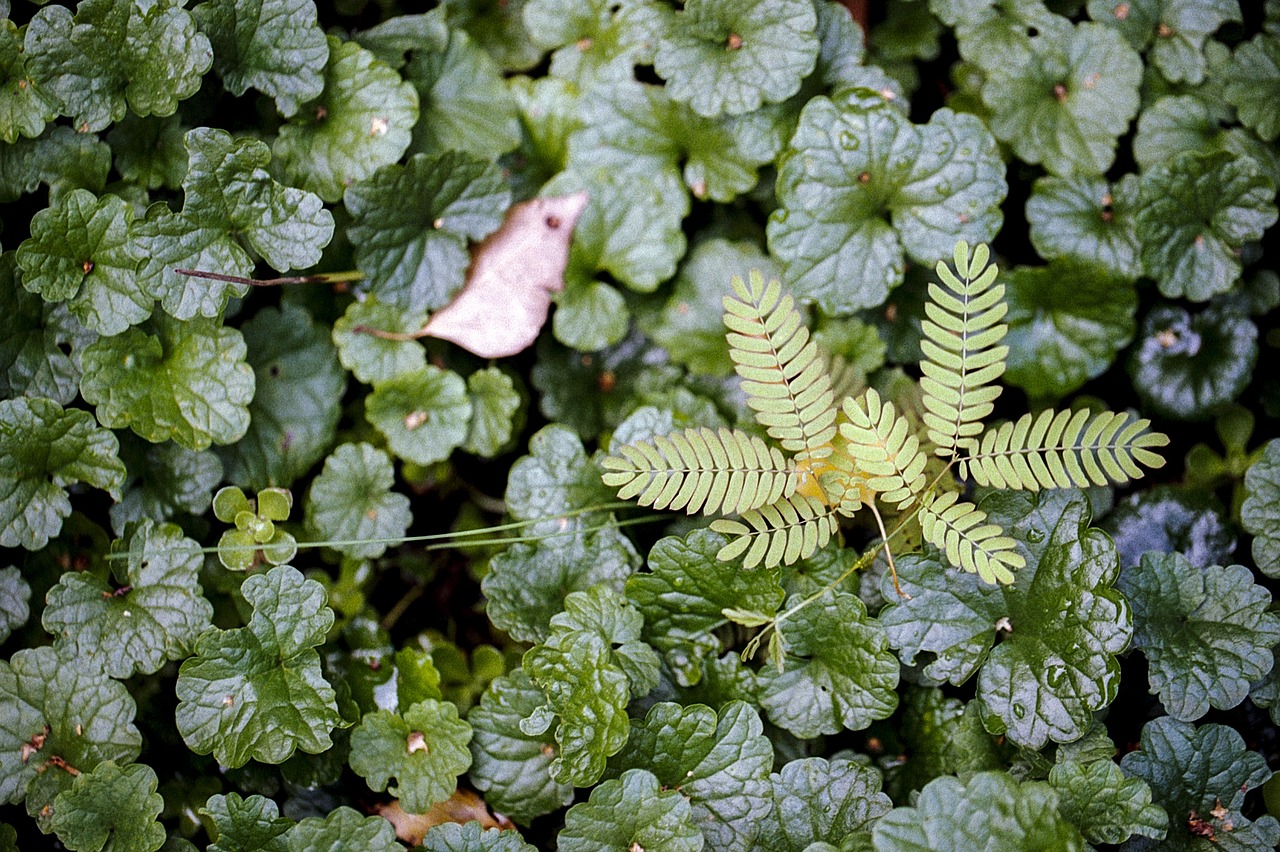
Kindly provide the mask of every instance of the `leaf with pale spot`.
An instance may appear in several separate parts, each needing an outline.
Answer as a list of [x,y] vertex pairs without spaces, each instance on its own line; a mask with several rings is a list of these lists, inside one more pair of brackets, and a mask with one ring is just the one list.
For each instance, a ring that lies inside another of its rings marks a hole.
[[[459,719],[456,706],[440,700],[428,699],[411,705],[400,715],[383,709],[366,714],[351,734],[350,767],[376,791],[387,790],[399,799],[402,807],[412,813],[419,813],[449,798],[457,788],[457,778],[470,767],[471,757],[467,747],[472,735],[470,724]],[[387,787],[393,777],[396,784]]]

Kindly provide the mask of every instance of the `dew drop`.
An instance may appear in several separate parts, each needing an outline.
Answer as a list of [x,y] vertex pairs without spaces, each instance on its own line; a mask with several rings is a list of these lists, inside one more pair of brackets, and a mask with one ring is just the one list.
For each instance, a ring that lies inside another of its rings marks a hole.
[[854,151],[860,147],[860,140],[852,133],[848,131],[842,131],[839,136],[839,141],[841,145],[845,150]]
[[1046,670],[1046,681],[1049,686],[1055,688],[1061,686],[1065,677],[1066,672],[1065,667],[1056,664],[1049,666]]
[[1046,534],[1041,530],[1036,528],[1032,528],[1026,531],[1026,536],[1029,542],[1034,543],[1038,543],[1044,540]]
[[1019,719],[1023,719],[1026,714],[1026,710],[1025,706],[1019,703],[1014,703],[1012,707],[1014,715]]

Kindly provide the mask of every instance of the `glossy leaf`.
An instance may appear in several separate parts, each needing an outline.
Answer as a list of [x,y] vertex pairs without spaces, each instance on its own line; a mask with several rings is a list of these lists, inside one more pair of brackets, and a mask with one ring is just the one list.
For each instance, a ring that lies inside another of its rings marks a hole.
[[1099,265],[1115,278],[1134,280],[1141,274],[1140,247],[1135,230],[1135,219],[1139,182],[1137,176],[1127,175],[1112,185],[1102,177],[1074,175],[1069,177],[1046,176],[1035,181],[1026,209],[1031,241],[1040,255],[1050,261],[1059,259]]
[[366,397],[365,408],[368,419],[384,436],[392,453],[402,459],[424,465],[443,460],[466,439],[473,404],[467,396],[465,382],[459,375],[428,364],[419,370],[399,375],[377,386],[374,392]]
[[630,769],[617,780],[606,781],[594,789],[589,800],[572,807],[566,816],[565,829],[558,835],[558,848],[566,852],[585,852],[598,850],[663,849],[672,852],[696,852],[704,848],[704,838],[694,823],[689,802],[677,791],[660,789],[658,779],[651,773],[642,769]]
[[351,734],[351,768],[376,791],[387,790],[391,778],[396,780],[389,790],[409,812],[421,812],[438,802],[446,800],[456,790],[457,778],[471,765],[471,757],[467,749],[471,736],[471,726],[458,718],[456,705],[429,698],[411,705],[400,714],[381,709],[365,715]]
[[382,555],[390,544],[403,538],[412,518],[409,498],[392,490],[395,480],[392,462],[386,453],[366,443],[341,444],[326,460],[323,470],[313,481],[307,504],[307,522],[322,538],[335,542],[329,546],[353,558],[376,558]]
[[828,845],[837,847],[857,837],[869,839],[871,826],[891,808],[890,798],[880,791],[880,777],[877,771],[858,762],[842,759],[829,761],[818,756],[789,762],[770,777],[772,788],[772,809],[763,826],[759,840],[761,847],[780,852],[802,852]]
[[122,768],[112,761],[104,761],[90,772],[79,774],[68,789],[57,796],[53,807],[52,828],[64,845],[74,852],[93,852],[107,847],[120,852],[155,852],[165,843],[166,831],[157,820],[165,801],[157,792],[158,780],[154,771],[144,764],[131,764]]
[[1247,531],[1254,535],[1252,551],[1255,562],[1260,570],[1269,577],[1280,575],[1280,439],[1267,442],[1262,455],[1249,468],[1245,476],[1246,497],[1241,508],[1241,521]]

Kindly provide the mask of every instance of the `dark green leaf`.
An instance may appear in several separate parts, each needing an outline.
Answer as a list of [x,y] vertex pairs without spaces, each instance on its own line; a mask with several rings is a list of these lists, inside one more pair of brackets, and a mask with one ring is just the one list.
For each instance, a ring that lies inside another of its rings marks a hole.
[[1079,830],[1091,844],[1120,843],[1133,835],[1163,839],[1168,827],[1168,817],[1159,806],[1152,804],[1151,788],[1141,779],[1129,777],[1109,758],[1082,763],[1069,761],[1055,765],[1049,773],[1048,782],[1059,793],[1059,812]]
[[341,806],[332,810],[324,817],[309,817],[300,821],[285,834],[288,852],[400,852],[404,848],[396,842],[394,829],[389,821],[379,816],[365,816],[350,807]]
[[594,789],[588,801],[574,806],[566,816],[565,827],[558,836],[558,848],[564,852],[623,852],[636,849],[660,849],[669,852],[699,852],[704,846],[703,836],[694,824],[689,802],[677,790],[660,790],[658,778],[643,769],[630,769],[618,779],[604,782]]
[[395,480],[392,462],[385,452],[366,443],[340,445],[326,460],[323,471],[313,481],[307,504],[307,523],[323,538],[333,542],[330,546],[353,558],[377,558],[385,552],[389,544],[403,537],[412,519],[409,498],[391,490]]
[[1241,522],[1246,530],[1253,534],[1252,554],[1259,569],[1269,577],[1280,576],[1280,439],[1274,439],[1266,444],[1262,454],[1249,468],[1245,475],[1246,497],[1241,508]]
[[1134,218],[1138,192],[1138,178],[1129,174],[1112,186],[1104,178],[1077,175],[1066,177],[1046,176],[1035,181],[1026,208],[1032,242],[1041,256],[1048,260],[1063,259],[1097,264],[1116,277],[1131,280],[1138,278],[1142,271],[1139,256],[1140,247],[1135,232]]
[[443,460],[466,439],[472,407],[463,379],[458,374],[430,365],[419,370],[401,374],[379,385],[365,400],[366,417],[386,437],[389,449],[398,457],[424,466]]
[[524,0],[445,0],[444,5],[449,25],[463,30],[498,63],[504,71],[525,71],[537,65],[543,55],[543,50],[533,43],[523,21]]
[[276,802],[259,795],[252,795],[246,799],[233,792],[225,795],[220,794],[211,796],[200,812],[210,818],[216,827],[216,832],[211,832],[214,841],[209,848],[209,852],[286,852],[287,848],[282,837],[294,823],[290,820],[280,817]]
[[164,845],[167,832],[157,820],[165,802],[157,792],[158,780],[154,771],[144,764],[131,764],[122,768],[112,761],[105,761],[89,772],[79,774],[68,789],[58,795],[53,804],[52,827],[64,845],[75,852],[98,852],[109,847],[113,852],[154,852]]
[[0,145],[0,202],[10,202],[24,194],[33,192],[42,183],[49,185],[53,195],[65,189],[84,188],[99,193],[104,186],[111,163],[111,149],[95,135],[78,133],[69,127],[57,126],[36,139],[19,139],[13,144]]
[[222,480],[223,466],[216,454],[209,451],[191,451],[171,442],[153,444],[125,434],[121,446],[121,457],[129,474],[125,479],[122,499],[110,508],[112,527],[119,535],[130,522],[148,520],[162,522],[180,513],[201,514],[209,509],[213,491]]
[[529,440],[529,455],[521,458],[510,469],[505,497],[508,510],[515,518],[534,522],[524,528],[526,535],[545,536],[589,530],[609,521],[610,515],[603,511],[584,512],[564,517],[555,517],[612,500],[612,493],[602,484],[599,471],[588,459],[580,439],[570,430],[558,424],[552,424],[536,432]]
[[410,705],[400,716],[385,709],[366,714],[359,725],[352,731],[350,765],[376,791],[388,790],[389,781],[394,777],[396,782],[389,790],[409,813],[419,813],[449,798],[457,787],[457,777],[469,768],[472,760],[467,748],[472,736],[471,726],[459,719],[456,706],[444,701],[429,699]]
[[403,373],[411,373],[426,366],[426,355],[422,344],[415,340],[391,340],[361,331],[361,327],[399,333],[411,334],[422,328],[427,320],[425,311],[415,314],[392,305],[381,303],[375,295],[369,295],[350,303],[344,315],[333,324],[333,339],[343,366],[360,381],[367,384],[376,384],[387,381]]
[[50,398],[62,405],[70,404],[77,394],[80,371],[78,364],[63,348],[79,349],[97,335],[86,330],[72,317],[63,303],[48,304],[39,296],[23,288],[14,252],[0,254],[0,397],[9,398],[22,396]]
[[11,145],[21,136],[36,137],[40,135],[46,124],[58,115],[56,100],[45,93],[32,81],[27,58],[23,51],[23,33],[14,22],[7,19],[7,14],[0,14],[0,140]]
[[11,633],[25,625],[30,615],[29,602],[31,595],[31,589],[19,570],[11,565],[0,570],[0,644],[9,638]]
[[427,832],[418,848],[426,852],[536,852],[536,848],[524,842],[518,832],[493,828],[485,829],[477,820],[461,825],[454,823],[444,823],[433,827]]
[[473,410],[467,436],[462,446],[465,451],[488,458],[498,455],[511,443],[519,424],[523,423],[522,407],[525,399],[510,374],[495,366],[490,366],[470,374],[466,379]]
[[776,852],[802,852],[826,848],[821,844],[829,844],[831,848],[846,848],[843,844],[856,836],[870,838],[870,827],[892,807],[889,797],[880,791],[881,779],[877,771],[861,763],[839,758],[830,762],[823,758],[813,757],[789,762],[777,773],[771,775],[773,807],[763,826],[758,846]]
[[1280,92],[1280,41],[1274,33],[1266,34],[1260,33],[1251,40],[1240,44],[1236,47],[1232,60],[1223,71],[1226,78],[1224,87],[1226,100],[1238,110],[1241,123],[1255,131],[1262,139],[1271,142],[1280,134],[1280,111],[1276,106],[1277,96]]
[[164,188],[177,190],[185,176],[187,164],[183,140],[183,125],[177,116],[162,118],[142,118],[130,113],[107,134],[113,153],[116,169],[124,178],[149,189]]
[[963,703],[957,699],[945,697],[939,688],[906,688],[902,699],[903,709],[899,731],[903,741],[902,756],[883,762],[888,790],[896,801],[909,801],[910,796],[935,778],[947,775],[967,776],[977,771],[1005,768],[1007,762],[995,738],[988,734],[981,722],[978,701]]

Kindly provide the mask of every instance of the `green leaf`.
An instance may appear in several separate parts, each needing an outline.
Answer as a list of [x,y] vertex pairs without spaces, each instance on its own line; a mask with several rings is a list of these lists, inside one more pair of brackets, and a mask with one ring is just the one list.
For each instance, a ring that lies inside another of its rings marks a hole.
[[389,821],[379,816],[365,816],[351,807],[339,806],[323,817],[307,817],[292,827],[285,836],[288,852],[399,852],[404,848],[396,842],[394,829]]
[[[887,718],[897,706],[898,662],[888,647],[888,639],[879,622],[867,615],[866,606],[856,597],[844,591],[834,591],[776,625],[787,657],[785,671],[767,667],[760,675],[761,694],[760,704],[774,724],[803,738],[866,728],[875,720]],[[802,598],[794,596],[786,602],[789,609],[794,608]]]
[[47,304],[41,297],[23,288],[14,252],[0,254],[0,397],[11,398],[22,396],[50,398],[62,405],[70,404],[77,394],[80,369],[76,361],[62,347],[70,348],[73,352],[92,340],[97,335],[86,330],[71,316],[63,303]]
[[37,87],[32,79],[27,57],[23,51],[23,31],[5,15],[0,15],[0,140],[11,145],[21,136],[36,137],[40,135],[46,124],[58,115],[56,101]]
[[1140,749],[1126,754],[1120,765],[1127,774],[1143,779],[1151,786],[1154,800],[1169,816],[1169,833],[1161,848],[1173,850],[1214,849],[1243,850],[1268,848],[1280,842],[1280,824],[1270,814],[1252,822],[1241,813],[1246,793],[1266,782],[1271,775],[1263,756],[1247,750],[1242,737],[1231,728],[1213,723],[1199,727],[1165,716],[1146,723],[1142,729]]
[[880,791],[881,781],[879,773],[868,765],[845,759],[827,760],[818,756],[790,761],[771,777],[773,807],[763,824],[757,846],[777,852],[801,852],[822,849],[825,843],[836,849],[856,835],[870,839],[870,827],[892,807],[889,797]]
[[612,499],[612,494],[602,483],[598,469],[588,460],[581,441],[573,431],[559,424],[551,424],[538,431],[529,440],[529,455],[517,460],[510,468],[505,498],[508,510],[516,519],[536,522],[524,527],[525,534],[538,537],[588,530],[607,522],[610,516],[604,511],[591,511],[564,518],[554,517],[578,509],[585,509]]
[[279,809],[275,802],[260,795],[252,795],[245,799],[239,793],[232,792],[225,795],[219,794],[210,797],[200,812],[211,820],[217,828],[209,833],[214,841],[209,847],[209,852],[286,852],[287,846],[282,837],[293,825],[293,821],[279,816]]
[[457,787],[457,777],[469,768],[472,760],[467,748],[472,736],[471,726],[459,719],[456,706],[444,701],[429,699],[410,705],[401,716],[384,709],[366,714],[351,734],[350,767],[376,791],[387,790],[390,779],[394,777],[397,784],[388,791],[398,798],[403,808],[411,813],[419,813],[449,798]]
[[1112,537],[1120,556],[1122,570],[1138,566],[1143,555],[1149,552],[1170,553],[1179,552],[1197,567],[1228,561],[1236,546],[1235,531],[1227,524],[1222,506],[1210,491],[1162,485],[1131,494],[1118,504],[1104,520],[1103,526]]
[[62,528],[62,521],[72,513],[66,488],[79,482],[107,491],[118,500],[126,471],[118,456],[118,441],[112,433],[98,426],[87,411],[63,408],[54,401],[43,398],[0,400],[0,547],[23,547],[28,550],[41,550]]
[[67,572],[48,594],[42,620],[45,629],[60,639],[78,656],[97,659],[109,675],[123,680],[137,673],[153,674],[167,661],[187,657],[201,632],[210,625],[214,607],[203,597],[198,575],[205,560],[197,542],[184,537],[180,528],[172,524],[156,525],[148,520],[132,531],[127,543],[117,539],[112,552],[121,558],[112,564],[114,586],[89,572]]
[[1009,382],[1025,389],[1032,398],[1060,399],[1107,370],[1121,350],[1132,340],[1136,327],[1137,293],[1132,283],[1096,266],[1071,260],[1054,262],[1045,267],[1018,267],[1006,276],[1008,313],[1005,319],[1009,326],[1006,377]]
[[496,828],[484,829],[479,822],[473,821],[463,825],[448,822],[433,827],[426,833],[419,848],[426,852],[536,852],[536,848],[524,842],[518,832]]
[[483,793],[486,801],[491,807],[523,824],[572,802],[573,784],[556,781],[551,772],[552,765],[558,758],[559,747],[556,741],[554,727],[540,734],[525,733],[520,722],[535,713],[546,701],[544,694],[521,668],[494,680],[468,715],[473,731],[471,746],[473,763],[467,779]]
[[1133,645],[1147,656],[1152,694],[1157,692],[1168,714],[1182,721],[1193,721],[1205,715],[1210,707],[1232,709],[1247,697],[1251,682],[1261,679],[1273,664],[1271,648],[1280,642],[1280,618],[1267,612],[1272,597],[1266,589],[1253,583],[1251,570],[1242,565],[1195,567],[1179,554],[1145,554],[1140,569],[1126,569],[1117,583],[1133,606],[1134,622]]
[[1274,34],[1259,33],[1251,40],[1236,46],[1231,62],[1222,70],[1226,80],[1223,87],[1226,101],[1237,108],[1241,124],[1255,131],[1264,141],[1273,142],[1280,133],[1280,111],[1276,106],[1277,95],[1280,91],[1280,39]]
[[116,169],[126,179],[149,189],[165,188],[177,190],[185,176],[187,164],[183,144],[183,126],[178,116],[142,118],[130,113],[107,134],[113,153]]
[[667,82],[667,91],[674,100],[688,104],[697,114],[713,118],[724,114],[735,115],[754,111],[764,103],[782,102],[799,91],[802,79],[814,69],[820,46],[815,32],[817,21],[812,0],[784,0],[763,4],[742,0],[690,0],[682,10],[671,15],[658,43],[654,59],[655,72]]
[[314,192],[327,202],[337,202],[349,184],[369,177],[378,167],[398,161],[410,144],[412,129],[418,119],[418,98],[412,86],[355,42],[343,42],[329,35],[323,95],[307,103],[281,130],[272,150],[280,161],[288,182]]
[[508,86],[517,104],[522,132],[521,144],[506,157],[521,167],[512,171],[510,178],[514,194],[521,199],[535,195],[546,181],[563,170],[567,160],[569,135],[582,126],[579,88],[562,78],[551,76],[534,79],[521,76],[508,79]]
[[1004,769],[1007,765],[1007,757],[996,740],[983,728],[977,700],[966,703],[947,697],[937,688],[909,687],[904,692],[900,728],[902,756],[885,765],[887,789],[895,800],[905,801],[935,778],[947,775],[969,776],[976,772],[989,769]]
[[341,400],[347,377],[341,368],[327,327],[314,321],[306,311],[289,303],[278,309],[265,307],[242,327],[248,359],[255,371],[255,394],[249,407],[250,427],[241,439],[221,453],[228,480],[250,488],[287,487],[311,468],[332,444],[341,410]]
[[419,370],[399,375],[377,386],[372,394],[366,397],[365,410],[369,421],[386,437],[389,448],[397,457],[423,466],[447,459],[452,450],[465,442],[473,406],[467,394],[464,380],[458,374],[430,365]]
[[347,443],[340,446],[326,459],[323,470],[313,481],[307,503],[307,523],[321,538],[333,541],[330,546],[349,557],[367,559],[382,556],[391,541],[402,539],[412,519],[409,498],[392,490],[395,480],[393,464],[386,453],[366,443]]
[[31,589],[17,567],[8,566],[0,570],[0,644],[8,639],[12,632],[21,628],[26,624],[30,614],[29,602],[31,595]]
[[1189,151],[1141,176],[1135,231],[1142,246],[1142,261],[1146,274],[1157,281],[1161,293],[1170,298],[1184,297],[1198,302],[1233,289],[1241,274],[1240,248],[1248,241],[1260,239],[1266,229],[1276,222],[1275,183],[1261,168],[1256,160],[1222,151],[1205,154]]
[[968,848],[1040,849],[1083,852],[1087,847],[1079,832],[1057,812],[1058,796],[1050,786],[1042,782],[1019,782],[1005,772],[981,772],[964,782],[952,776],[937,778],[924,788],[914,806],[896,808],[877,822],[873,831],[874,848],[878,850]]
[[157,820],[165,801],[157,792],[158,780],[154,771],[144,764],[132,764],[122,768],[112,761],[104,761],[91,772],[78,775],[69,789],[58,795],[54,803],[52,827],[66,848],[80,852],[97,852],[108,847],[115,852],[154,852],[164,845],[167,832]]
[[198,31],[191,13],[172,0],[160,0],[145,7],[114,0],[82,0],[74,17],[66,7],[46,6],[33,15],[24,37],[28,66],[38,85],[60,101],[61,114],[71,116],[80,132],[97,131],[124,117],[127,108],[140,116],[174,114],[179,102],[195,94],[214,57],[209,40]]
[[492,458],[502,452],[512,442],[519,423],[523,423],[523,406],[525,399],[511,375],[495,366],[490,366],[470,374],[466,379],[473,410],[467,436],[461,447],[467,452],[487,458]]
[[0,801],[15,804],[27,797],[29,813],[35,813],[73,783],[66,765],[86,774],[105,760],[128,764],[139,755],[143,740],[133,722],[137,707],[125,686],[83,659],[66,657],[48,646],[18,650],[8,662],[0,661]]
[[213,66],[231,95],[240,96],[252,87],[273,98],[281,115],[292,116],[301,104],[318,97],[324,87],[324,72],[329,49],[324,33],[318,24],[315,4],[306,0],[209,0],[196,6],[193,12],[197,25],[210,41],[214,56]]
[[1140,246],[1136,236],[1134,219],[1137,207],[1138,178],[1129,174],[1113,185],[1100,177],[1074,175],[1066,177],[1044,176],[1034,183],[1026,207],[1031,239],[1038,253],[1047,260],[1063,259],[1099,265],[1114,277],[1129,280],[1137,279],[1142,271],[1139,259]]
[[1152,804],[1151,788],[1141,779],[1129,777],[1109,758],[1082,763],[1070,761],[1056,764],[1049,773],[1048,782],[1059,794],[1059,812],[1079,830],[1086,840],[1094,844],[1119,844],[1134,835],[1163,840],[1168,827],[1169,818],[1158,805]]
[[727,541],[724,536],[702,529],[693,531],[683,538],[669,536],[658,540],[648,555],[649,573],[637,575],[627,581],[627,595],[640,609],[645,618],[645,635],[648,642],[662,654],[680,686],[691,686],[701,681],[704,657],[722,652],[721,641],[712,631],[726,624],[725,609],[732,608],[773,615],[782,603],[784,594],[775,574],[763,571],[743,572],[714,558]]
[[402,69],[407,62],[406,55],[409,51],[445,44],[448,36],[444,10],[433,10],[429,13],[394,16],[367,30],[360,31],[354,34],[354,40],[375,54],[382,62],[395,69]]
[[808,101],[787,152],[781,156],[776,190],[780,207],[770,216],[768,231],[769,249],[783,261],[796,298],[815,301],[826,313],[841,315],[883,303],[891,289],[903,281],[904,253],[927,265],[951,257],[956,241],[989,242],[1003,221],[999,208],[1007,189],[994,138],[976,117],[939,110],[926,125],[916,126],[876,93],[855,89]]
[[17,261],[23,272],[22,283],[27,290],[39,294],[48,302],[66,302],[72,314],[93,331],[106,335],[118,334],[149,317],[154,304],[151,296],[140,287],[136,274],[139,261],[130,249],[128,231],[133,212],[124,201],[112,195],[97,197],[86,190],[76,189],[60,198],[59,203],[36,214],[31,221],[31,237],[21,244],[17,253]]
[[378,384],[389,380],[403,373],[411,373],[426,366],[426,354],[422,344],[415,340],[391,340],[361,331],[361,327],[408,334],[418,331],[426,324],[426,312],[410,313],[393,305],[380,302],[376,296],[369,295],[351,302],[346,311],[333,325],[333,339],[342,365],[364,384]]
[[69,127],[59,126],[34,139],[19,139],[14,143],[0,146],[0,202],[9,202],[34,191],[42,183],[50,185],[52,196],[65,189],[84,188],[99,193],[104,186],[111,163],[111,149],[95,135],[78,133]]
[[496,164],[451,151],[432,159],[417,153],[404,165],[385,165],[368,178],[347,188],[343,203],[354,218],[346,233],[355,247],[356,264],[372,283],[371,290],[382,302],[415,312],[442,308],[463,285],[469,261],[468,240],[479,241],[498,228],[511,198]]
[[226,444],[243,438],[249,425],[249,404],[254,395],[255,383],[253,371],[245,361],[246,347],[240,332],[209,320],[197,319],[181,322],[158,313],[151,321],[114,337],[102,338],[83,350],[81,392],[88,403],[95,405],[99,421],[110,428],[132,428],[135,433],[154,443],[171,439],[190,450],[203,450],[213,443]]
[[1193,95],[1163,96],[1142,111],[1133,141],[1133,155],[1144,173],[1164,165],[1181,154],[1189,152],[1206,153],[1225,150],[1237,158],[1251,157],[1275,181],[1280,181],[1280,154],[1250,131],[1234,126],[1223,128],[1224,124],[1233,122],[1232,113],[1219,101],[1209,101]]
[[120,534],[129,522],[148,520],[162,522],[182,513],[200,515],[209,509],[213,491],[222,480],[223,466],[216,455],[209,451],[194,452],[170,442],[156,445],[125,434],[121,446],[121,456],[129,473],[124,482],[122,499],[110,508],[112,528]]
[[213,753],[218,762],[232,768],[244,765],[250,758],[264,763],[281,763],[298,749],[315,754],[331,747],[330,731],[345,724],[338,710],[334,691],[322,674],[317,647],[333,624],[333,611],[326,606],[324,588],[289,566],[278,566],[263,574],[251,575],[241,587],[241,593],[254,612],[246,628],[206,631],[197,642],[196,656],[182,663],[177,682],[177,726],[189,748],[199,754]]
[[1135,0],[1124,5],[1122,13],[1119,5],[1111,0],[1089,0],[1088,11],[1092,18],[1119,31],[1134,49],[1147,52],[1149,61],[1168,81],[1198,84],[1204,80],[1207,64],[1204,47],[1211,35],[1227,22],[1241,22],[1240,10],[1236,0]]
[[664,790],[678,790],[690,803],[693,821],[705,836],[707,849],[750,849],[770,808],[769,772],[774,760],[773,747],[763,733],[763,726],[756,712],[747,702],[733,701],[715,711],[704,705],[683,706],[665,701],[651,707],[643,720],[634,720],[626,747],[615,759],[618,768],[641,768],[653,773]]
[[543,56],[543,50],[532,41],[523,21],[524,0],[444,0],[448,25],[464,30],[504,71],[525,71],[537,65]]
[[570,80],[585,90],[598,81],[630,77],[634,63],[652,59],[652,42],[658,34],[657,26],[661,10],[644,3],[614,3],[607,0],[525,0],[524,23],[533,42],[543,49],[556,49],[552,56],[550,70],[553,75]]
[[1280,577],[1280,440],[1272,440],[1266,444],[1261,455],[1251,464],[1244,477],[1246,496],[1240,511],[1241,522],[1245,529],[1253,535],[1252,552],[1256,566],[1268,577]]
[[567,813],[564,828],[557,837],[558,847],[563,852],[625,852],[636,848],[665,850],[669,852],[699,852],[704,846],[703,836],[693,822],[690,803],[677,791],[660,789],[658,778],[644,769],[630,769],[619,778],[602,783],[593,790],[589,800],[574,806]]

